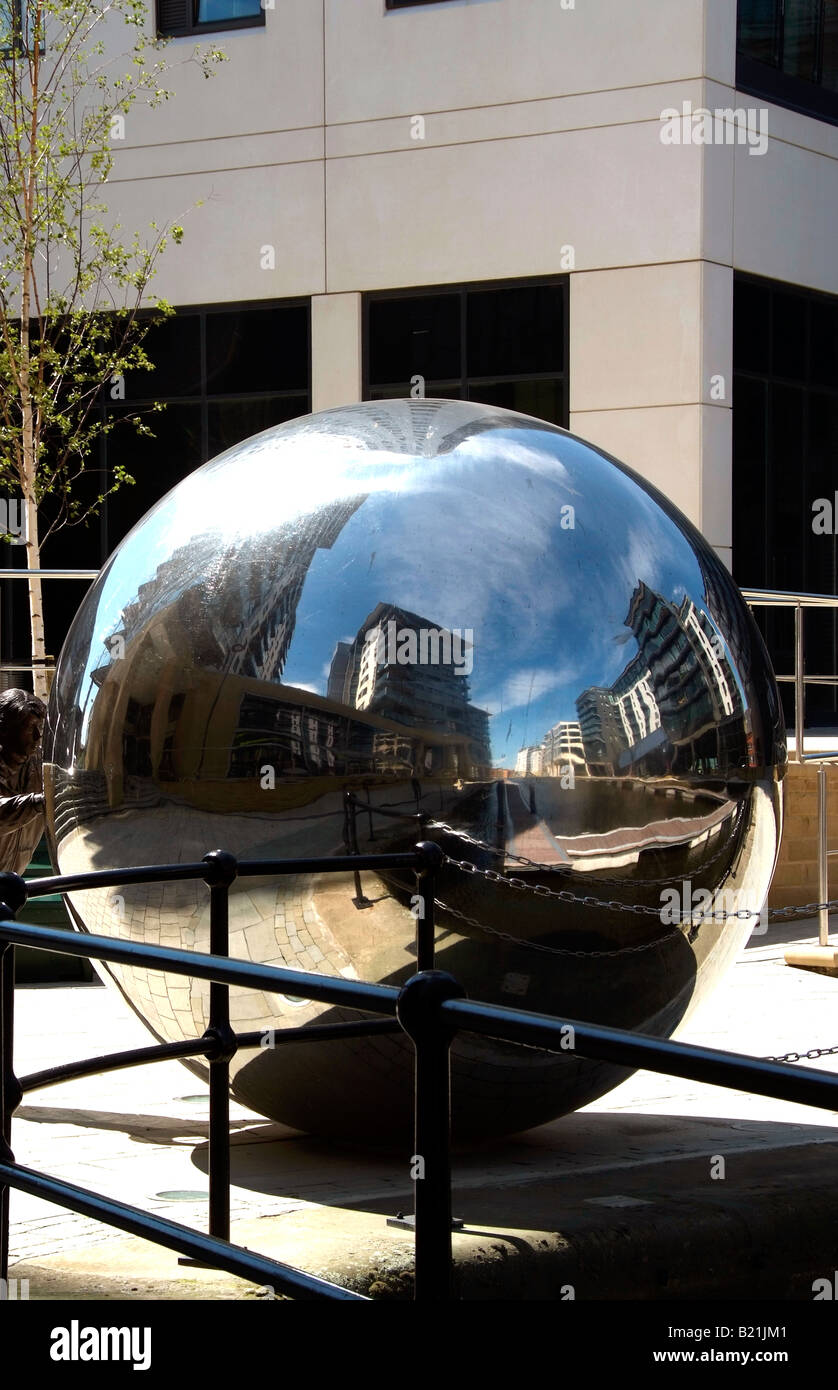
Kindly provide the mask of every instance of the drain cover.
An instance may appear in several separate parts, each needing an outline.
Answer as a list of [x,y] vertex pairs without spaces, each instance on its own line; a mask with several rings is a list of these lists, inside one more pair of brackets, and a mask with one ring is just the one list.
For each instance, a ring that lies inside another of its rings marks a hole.
[[165,1190],[154,1194],[155,1198],[168,1201],[186,1201],[207,1200],[209,1192],[205,1191],[184,1189],[176,1189],[174,1190]]

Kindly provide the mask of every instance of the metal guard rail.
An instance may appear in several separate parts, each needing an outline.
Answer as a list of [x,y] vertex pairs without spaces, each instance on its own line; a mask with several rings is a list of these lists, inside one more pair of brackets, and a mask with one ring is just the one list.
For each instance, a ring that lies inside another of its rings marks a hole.
[[[818,768],[818,870],[819,902],[828,900],[828,858],[837,852],[828,850],[828,820],[826,772],[823,763],[838,758],[838,753],[825,752],[814,754],[805,752],[805,685],[838,687],[838,676],[810,675],[805,672],[804,629],[803,616],[806,609],[838,609],[838,596],[790,591],[743,588],[741,594],[750,607],[790,608],[794,610],[795,669],[793,674],[774,675],[778,683],[794,683],[795,760],[801,764],[817,761],[822,765]],[[819,945],[826,948],[829,943],[828,912],[822,907],[819,911]]]
[[[258,1047],[265,1033],[234,1033],[229,1022],[229,985],[279,992],[378,1014],[385,1017],[274,1032],[273,1041],[283,1044],[385,1031],[405,1031],[415,1048],[415,1152],[424,1158],[424,1177],[415,1180],[415,1300],[444,1300],[452,1297],[450,1109],[450,1047],[458,1030],[552,1051],[567,1051],[568,1029],[580,1055],[828,1109],[838,1109],[838,1076],[574,1020],[560,1019],[466,999],[463,987],[450,974],[433,969],[434,897],[441,852],[433,842],[421,842],[408,854],[348,856],[329,859],[241,861],[222,851],[212,851],[199,863],[112,870],[26,881],[15,874],[0,874],[0,1089],[3,1122],[0,1161],[0,1278],[7,1279],[9,1251],[9,1194],[12,1187],[53,1202],[295,1298],[367,1301],[365,1296],[230,1243],[229,1061],[240,1047]],[[209,1179],[209,1235],[16,1164],[11,1147],[11,1119],[25,1092],[66,1079],[170,1057],[204,1055],[210,1066]],[[228,956],[228,892],[236,876],[346,871],[352,869],[413,869],[426,913],[417,917],[417,973],[400,988],[233,960]],[[146,1047],[71,1063],[18,1079],[13,1064],[14,950],[21,945],[114,962],[138,964],[210,980],[209,1026],[201,1039]],[[209,954],[17,923],[14,918],[29,897],[110,885],[203,878],[210,890],[210,949]]]

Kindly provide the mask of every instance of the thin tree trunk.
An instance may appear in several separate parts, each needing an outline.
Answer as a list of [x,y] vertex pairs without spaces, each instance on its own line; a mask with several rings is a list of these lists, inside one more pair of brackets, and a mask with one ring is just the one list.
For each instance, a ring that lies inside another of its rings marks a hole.
[[[28,589],[32,652],[34,693],[44,700],[48,697],[50,681],[49,676],[43,664],[45,649],[42,596],[42,581],[40,576],[29,573]],[[38,533],[38,512],[34,499],[30,494],[25,499],[25,507],[27,534],[27,563],[30,571],[40,568],[40,545]]]
[[[24,147],[23,231],[24,236],[21,289],[20,354],[21,432],[21,480],[27,532],[27,565],[30,572],[28,584],[34,693],[44,699],[49,693],[49,678],[44,666],[45,648],[41,578],[30,573],[40,568],[40,543],[35,486],[38,458],[38,425],[33,404],[30,376],[31,358],[31,326],[30,315],[34,286],[34,240],[33,227],[36,192],[39,68],[39,45],[36,41],[33,49],[31,74],[32,96],[27,143]],[[40,33],[41,15],[36,11],[36,31]]]

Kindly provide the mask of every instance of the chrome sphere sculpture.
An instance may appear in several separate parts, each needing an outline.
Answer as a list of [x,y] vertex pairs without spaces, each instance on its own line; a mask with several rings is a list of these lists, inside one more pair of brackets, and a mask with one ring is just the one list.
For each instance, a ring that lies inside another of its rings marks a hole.
[[[297,419],[249,439],[194,472],[162,499],[120,545],[83,601],[58,663],[43,750],[53,856],[60,873],[197,859],[216,847],[247,859],[409,850],[419,839],[436,840],[447,856],[439,881],[435,965],[452,973],[475,999],[669,1036],[735,955],[754,923],[727,914],[761,908],[776,858],[785,745],[775,682],[757,628],[722,562],[674,505],[626,467],[560,428],[511,412],[457,400],[371,402]],[[230,895],[231,954],[255,961],[399,985],[416,970],[412,875],[363,874],[359,896],[352,873],[236,880]],[[238,1052],[231,1066],[235,1096],[261,1113],[306,1131],[374,1140],[410,1132],[413,1050],[405,1036],[391,1035]],[[628,1073],[569,1051],[551,1054],[461,1033],[452,1046],[455,1136],[491,1136],[536,1125],[596,1099]],[[209,907],[203,882],[75,892],[70,904],[79,929],[165,945],[208,949]],[[159,1040],[199,1036],[208,1025],[208,983],[115,965],[106,972]],[[352,1012],[281,995],[232,990],[231,1017],[237,1030],[267,1030],[356,1017]]]

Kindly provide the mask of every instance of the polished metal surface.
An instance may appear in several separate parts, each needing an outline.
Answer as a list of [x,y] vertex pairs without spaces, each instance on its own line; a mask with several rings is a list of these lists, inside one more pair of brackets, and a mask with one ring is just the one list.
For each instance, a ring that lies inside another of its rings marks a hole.
[[[466,869],[447,863],[440,878],[435,964],[455,975],[475,998],[668,1036],[735,955],[754,923],[724,913],[760,909],[776,859],[785,746],[775,682],[754,622],[722,563],[680,512],[627,468],[566,432],[529,417],[461,401],[387,401],[332,410],[290,422],[247,440],[192,474],[159,503],[120,545],[83,602],[59,660],[43,747],[52,848],[60,872],[196,859],[217,846],[245,858],[401,850],[430,837]],[[351,874],[237,880],[230,896],[231,954],[268,963],[399,984],[416,969],[412,877],[364,874],[359,902]],[[262,1113],[305,1130],[371,1139],[406,1133],[412,1109],[412,1048],[399,1036],[243,1051],[232,1062],[235,1095]],[[537,1124],[593,1100],[626,1075],[612,1066],[461,1035],[452,1048],[456,1134],[493,1135]],[[210,907],[202,883],[74,893],[71,905],[81,928],[166,945],[208,949]],[[207,1027],[208,985],[115,965],[111,976],[157,1038],[176,1041]],[[234,1027],[267,1030],[352,1016],[340,1009],[248,991],[231,992]],[[581,901],[559,900],[535,889],[571,892]],[[420,837],[415,812],[434,818]],[[347,790],[361,803],[346,815]]]

